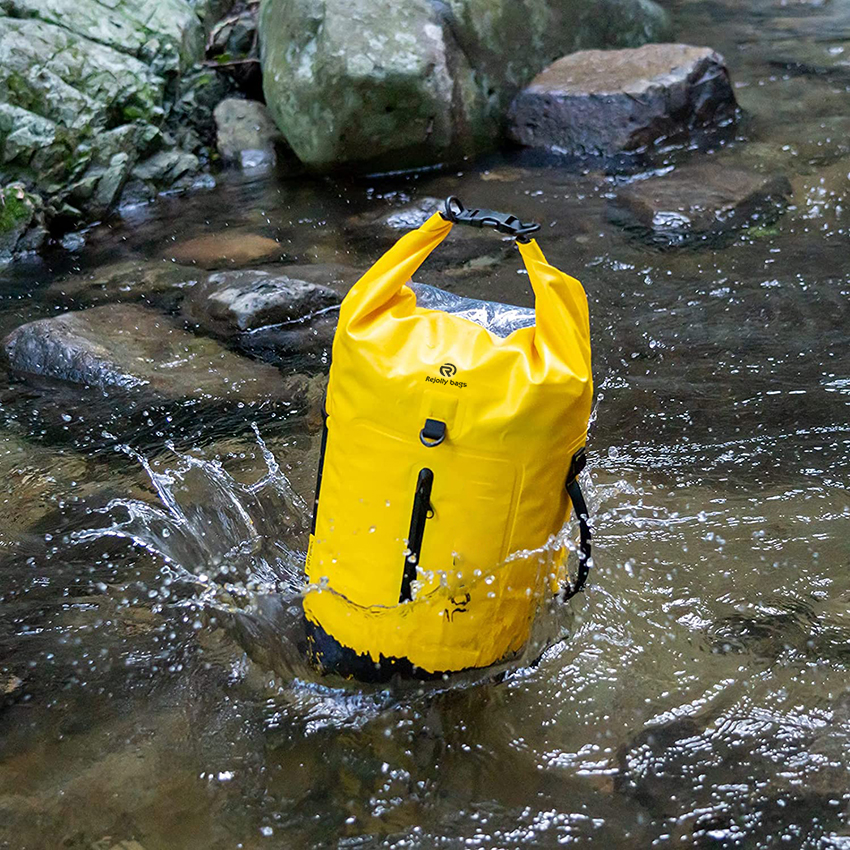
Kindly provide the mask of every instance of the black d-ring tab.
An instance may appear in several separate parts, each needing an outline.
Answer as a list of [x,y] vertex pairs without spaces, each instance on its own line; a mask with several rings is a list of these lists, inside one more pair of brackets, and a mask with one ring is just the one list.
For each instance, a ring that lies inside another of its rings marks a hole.
[[466,209],[456,196],[451,196],[446,199],[445,209],[441,214],[445,220],[458,224],[464,224],[478,228],[491,227],[498,231],[515,237],[520,242],[530,242],[530,235],[540,229],[541,225],[535,222],[523,222],[513,214],[484,209]]
[[420,440],[424,446],[431,448],[440,444],[445,440],[446,434],[446,423],[441,421],[429,418],[425,420],[425,424],[420,433]]

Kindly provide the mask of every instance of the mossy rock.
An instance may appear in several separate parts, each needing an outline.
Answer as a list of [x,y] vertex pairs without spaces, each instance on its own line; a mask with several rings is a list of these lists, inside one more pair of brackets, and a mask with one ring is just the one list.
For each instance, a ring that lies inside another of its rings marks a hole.
[[[39,0],[1,0],[0,13],[0,183],[21,182],[45,198],[45,210],[55,219],[84,221],[103,216],[116,203],[125,179],[137,160],[156,154],[172,127],[165,124],[181,90],[180,79],[204,57],[205,29],[222,5],[216,0]],[[13,250],[19,223],[30,214],[14,203],[15,209],[4,214],[0,250],[5,254]],[[95,172],[103,177],[97,188],[86,185]],[[172,132],[167,146],[174,147],[180,139]],[[75,215],[60,212],[71,203]]]
[[41,207],[41,202],[39,198],[27,192],[21,184],[14,184],[0,190],[0,249],[0,260],[9,257],[19,245],[20,241],[31,225],[35,223]]

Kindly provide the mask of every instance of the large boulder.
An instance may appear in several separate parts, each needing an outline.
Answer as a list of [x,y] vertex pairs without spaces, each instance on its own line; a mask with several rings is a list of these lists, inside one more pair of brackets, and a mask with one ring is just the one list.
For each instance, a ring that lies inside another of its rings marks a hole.
[[2,347],[10,368],[17,373],[42,376],[98,388],[104,391],[140,391],[159,399],[246,403],[291,400],[292,389],[274,367],[252,362],[228,351],[212,339],[193,336],[169,318],[141,306],[111,304],[104,306],[35,321],[19,327],[5,338]]
[[71,224],[102,216],[116,204],[137,163],[177,143],[172,133],[162,132],[173,104],[181,91],[180,76],[204,55],[204,19],[212,12],[213,0],[110,0],[1,0],[0,5],[0,184],[19,181],[44,199],[46,216]]
[[733,119],[738,108],[723,58],[711,49],[680,44],[653,44],[638,48],[613,51],[582,51],[563,57],[540,73],[516,98],[511,106],[509,135],[525,146],[542,147],[572,154],[610,155],[643,148],[676,137],[682,137],[695,128],[714,128]]
[[503,112],[519,88],[567,49],[632,46],[666,35],[667,16],[651,0],[571,0],[554,4],[543,0],[409,0],[403,4],[379,0],[266,0],[261,10],[260,29],[264,90],[272,115],[299,159],[317,171],[340,166],[371,169],[395,169],[451,159],[494,144],[501,134]]
[[776,220],[785,208],[792,189],[787,177],[779,175],[767,175],[743,169],[730,167],[714,161],[680,168],[668,175],[636,181],[620,189],[609,205],[609,214],[611,220],[662,247],[673,246],[714,239],[756,223],[768,224]]

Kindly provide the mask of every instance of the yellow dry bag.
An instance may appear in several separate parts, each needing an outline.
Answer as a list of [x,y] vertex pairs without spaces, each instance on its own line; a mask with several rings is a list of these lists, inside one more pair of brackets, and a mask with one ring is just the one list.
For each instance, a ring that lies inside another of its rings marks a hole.
[[[438,213],[397,242],[353,287],[341,304],[326,401],[326,425],[307,563],[308,588],[304,602],[311,656],[321,669],[378,680],[395,673],[428,676],[491,665],[520,651],[528,639],[536,609],[553,581],[564,577],[565,550],[552,543],[568,518],[571,498],[583,529],[577,578],[563,590],[567,596],[582,588],[590,564],[587,512],[575,479],[583,463],[592,389],[588,310],[582,284],[550,265],[529,233],[538,228],[507,215],[484,210],[466,210],[452,197],[442,215]],[[409,283],[419,267],[456,224],[490,225],[515,236],[535,294],[534,322],[503,337],[465,315],[422,307]]]

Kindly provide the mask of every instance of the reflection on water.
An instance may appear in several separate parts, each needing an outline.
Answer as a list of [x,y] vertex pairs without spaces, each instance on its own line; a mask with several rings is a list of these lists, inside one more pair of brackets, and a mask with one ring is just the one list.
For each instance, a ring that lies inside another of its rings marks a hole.
[[[165,201],[91,229],[85,249],[2,271],[0,331],[63,309],[50,285],[76,269],[88,275],[118,261],[158,262],[177,241],[237,229],[279,239],[287,261],[365,268],[396,236],[373,219],[411,199],[452,195],[546,222],[539,241],[554,264],[581,279],[589,294],[598,395],[590,442],[596,539],[592,587],[567,610],[544,613],[534,648],[548,647],[536,665],[522,658],[502,680],[461,678],[432,687],[365,688],[317,678],[305,667],[299,645],[301,565],[318,453],[317,424],[309,412],[226,411],[140,401],[137,408],[73,388],[0,378],[0,848],[112,848],[134,840],[147,850],[283,847],[548,847],[572,843],[633,847],[844,847],[850,845],[850,702],[847,680],[850,663],[850,419],[850,277],[847,242],[850,117],[845,60],[850,45],[848,3],[670,0],[683,42],[710,40],[728,58],[746,116],[731,138],[711,149],[666,151],[625,177],[546,158],[509,154],[456,171],[352,183],[223,181],[213,194]],[[795,189],[791,207],[770,227],[756,222],[724,243],[664,251],[620,231],[607,220],[607,205],[619,182],[700,159],[787,174]],[[531,293],[512,248],[487,234],[453,234],[418,279],[470,296],[530,305]],[[282,371],[315,374],[324,364],[293,356]],[[161,301],[151,309],[174,310],[174,294]]]

